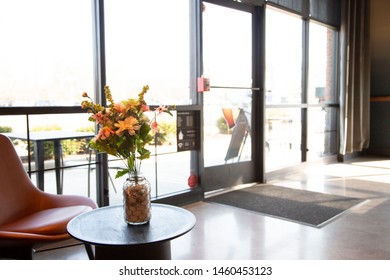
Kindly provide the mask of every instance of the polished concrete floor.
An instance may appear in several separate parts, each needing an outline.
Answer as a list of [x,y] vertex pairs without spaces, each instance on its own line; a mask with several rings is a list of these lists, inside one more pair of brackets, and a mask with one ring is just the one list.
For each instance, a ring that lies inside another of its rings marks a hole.
[[[212,203],[198,202],[184,207],[196,215],[197,223],[194,229],[185,235],[176,239],[171,242],[172,254],[172,259],[183,260],[193,259],[200,260],[230,260],[235,259],[246,260],[255,259],[278,260],[303,260],[307,259],[318,260],[337,260],[344,259],[349,260],[390,259],[390,159],[384,158],[370,158],[364,157],[347,162],[327,165],[315,164],[302,168],[301,172],[282,177],[267,183],[294,188],[352,197],[365,198],[366,202],[352,209],[321,228],[312,227],[289,221],[283,220],[236,208]],[[38,260],[51,259],[88,259],[83,246],[77,243],[73,246],[54,250],[36,252],[33,258]]]

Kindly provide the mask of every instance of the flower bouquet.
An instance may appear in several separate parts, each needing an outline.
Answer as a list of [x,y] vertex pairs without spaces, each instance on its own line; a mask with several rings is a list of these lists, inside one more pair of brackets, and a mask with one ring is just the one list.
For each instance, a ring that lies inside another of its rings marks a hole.
[[[141,164],[142,160],[149,158],[151,154],[147,147],[154,139],[153,132],[157,132],[158,126],[156,119],[159,114],[166,113],[172,115],[171,110],[173,107],[160,106],[152,111],[145,101],[144,96],[150,87],[144,86],[137,99],[131,98],[115,103],[112,96],[109,86],[105,86],[104,90],[108,103],[107,107],[94,103],[87,93],[83,93],[82,108],[87,109],[90,114],[89,120],[97,123],[99,127],[98,133],[90,142],[90,147],[102,152],[115,156],[123,161],[125,167],[117,172],[116,178],[126,175],[129,176],[124,185],[123,192],[124,196],[125,218],[127,223],[134,224],[142,224],[149,221],[150,217],[150,184],[140,173]],[[155,116],[150,120],[146,113],[151,113]]]

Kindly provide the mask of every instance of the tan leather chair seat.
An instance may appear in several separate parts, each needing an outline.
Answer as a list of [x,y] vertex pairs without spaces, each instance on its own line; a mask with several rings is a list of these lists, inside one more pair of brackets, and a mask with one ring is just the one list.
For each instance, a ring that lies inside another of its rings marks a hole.
[[91,210],[91,207],[87,206],[68,206],[70,207],[65,207],[50,209],[43,210],[32,214],[20,219],[4,225],[0,226],[0,231],[4,231],[19,232],[40,234],[51,235],[66,233],[66,228],[67,224],[70,220],[78,215]]

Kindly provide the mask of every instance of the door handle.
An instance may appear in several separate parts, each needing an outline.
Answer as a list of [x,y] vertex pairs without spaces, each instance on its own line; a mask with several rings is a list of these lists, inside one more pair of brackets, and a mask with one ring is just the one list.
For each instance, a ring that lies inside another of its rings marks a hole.
[[210,86],[210,88],[223,89],[246,89],[251,90],[260,91],[261,89],[257,87],[242,87],[226,86]]

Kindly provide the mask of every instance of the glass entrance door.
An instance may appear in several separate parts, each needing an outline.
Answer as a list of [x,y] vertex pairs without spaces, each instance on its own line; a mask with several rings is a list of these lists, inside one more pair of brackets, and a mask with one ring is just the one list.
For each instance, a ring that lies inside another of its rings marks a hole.
[[252,154],[252,95],[253,91],[252,84],[252,13],[230,7],[224,7],[207,2],[203,2],[203,69],[204,77],[210,79],[210,90],[203,93],[203,149],[204,171],[202,182],[205,192],[254,181]]

